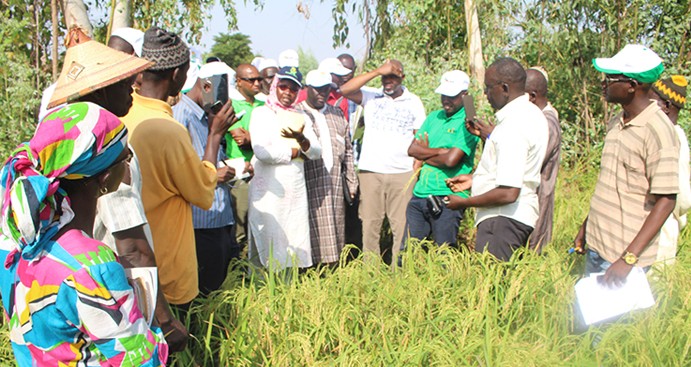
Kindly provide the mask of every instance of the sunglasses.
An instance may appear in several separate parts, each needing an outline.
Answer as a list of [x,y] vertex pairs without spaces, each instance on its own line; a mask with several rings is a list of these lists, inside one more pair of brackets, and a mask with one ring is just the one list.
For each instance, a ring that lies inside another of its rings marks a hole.
[[244,81],[246,81],[250,83],[261,82],[263,78],[259,77],[251,78],[246,78],[242,77],[238,79],[240,79]]
[[630,78],[613,78],[608,76],[604,76],[606,77],[602,80],[602,84],[608,85],[611,84],[619,82],[628,82],[626,83],[634,82],[634,80]]
[[300,90],[299,86],[292,84],[280,84],[276,87],[280,90],[285,92],[285,91],[289,90],[293,92],[297,92]]

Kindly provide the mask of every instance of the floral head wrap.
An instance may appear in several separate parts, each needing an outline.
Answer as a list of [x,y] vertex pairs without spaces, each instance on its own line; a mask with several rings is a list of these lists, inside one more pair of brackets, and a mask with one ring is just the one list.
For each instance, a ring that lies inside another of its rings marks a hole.
[[59,187],[60,180],[74,180],[94,176],[108,169],[126,147],[127,131],[124,125],[116,116],[97,105],[85,101],[66,105],[53,111],[42,120],[37,127],[34,135],[28,143],[23,143],[13,152],[0,171],[0,189],[2,234],[10,239],[16,246],[5,261],[5,267],[11,267],[18,253],[25,260],[39,258],[45,244],[65,225],[75,218],[66,192]]

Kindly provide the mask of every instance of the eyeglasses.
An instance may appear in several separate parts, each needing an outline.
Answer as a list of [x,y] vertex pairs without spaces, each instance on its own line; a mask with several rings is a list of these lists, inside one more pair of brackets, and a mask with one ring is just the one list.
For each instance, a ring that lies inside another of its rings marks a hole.
[[115,161],[111,166],[112,167],[113,167],[123,162],[127,162],[129,163],[133,157],[133,155],[132,151],[128,149],[128,154],[124,157]]
[[299,87],[299,86],[291,84],[280,84],[276,87],[280,90],[285,92],[285,91],[289,90],[293,92],[298,92],[300,88]]
[[250,83],[261,82],[263,78],[259,77],[251,78],[246,78],[242,77],[238,79],[240,79],[244,81],[246,81]]
[[633,79],[629,78],[614,78],[607,76],[605,76],[601,83],[605,85],[608,85],[619,82],[626,82],[628,83],[634,81]]

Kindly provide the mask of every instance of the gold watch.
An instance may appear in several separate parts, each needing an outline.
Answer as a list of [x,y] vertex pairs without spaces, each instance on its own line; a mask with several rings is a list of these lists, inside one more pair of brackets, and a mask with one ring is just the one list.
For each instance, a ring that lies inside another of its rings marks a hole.
[[622,258],[626,264],[634,266],[638,261],[640,259],[634,254],[631,252],[627,251],[622,255],[621,259]]

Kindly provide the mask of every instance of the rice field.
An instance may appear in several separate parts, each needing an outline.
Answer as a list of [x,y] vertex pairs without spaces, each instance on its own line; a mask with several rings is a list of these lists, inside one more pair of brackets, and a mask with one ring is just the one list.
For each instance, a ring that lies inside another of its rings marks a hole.
[[[673,267],[652,270],[649,277],[656,300],[654,308],[629,314],[621,322],[605,327],[595,327],[581,334],[573,333],[573,287],[583,270],[583,257],[566,253],[577,229],[585,216],[598,169],[591,162],[561,171],[556,200],[554,241],[541,256],[526,252],[509,263],[498,263],[488,256],[474,254],[463,242],[460,250],[445,248],[426,250],[415,243],[404,256],[403,266],[395,270],[380,262],[367,262],[359,258],[338,268],[276,275],[256,273],[249,277],[241,265],[230,272],[223,289],[194,306],[189,324],[196,335],[187,352],[175,355],[174,366],[210,366],[214,360],[225,366],[691,366],[691,261],[688,252],[691,235],[688,228],[683,233],[677,262]],[[5,347],[0,348],[0,365],[11,365],[13,360],[5,329],[2,335]],[[472,233],[460,237],[471,239]]]

